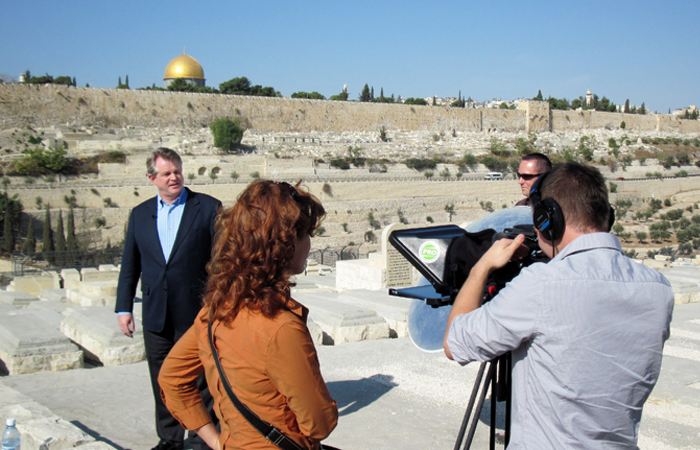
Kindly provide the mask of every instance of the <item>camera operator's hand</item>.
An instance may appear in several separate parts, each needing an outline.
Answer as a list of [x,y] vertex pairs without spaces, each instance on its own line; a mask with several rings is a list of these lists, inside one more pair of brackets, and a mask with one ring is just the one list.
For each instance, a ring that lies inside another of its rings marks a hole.
[[475,266],[482,265],[482,269],[489,272],[503,267],[510,261],[514,259],[521,259],[529,254],[530,250],[525,244],[525,236],[521,234],[512,239],[501,239],[495,242],[489,249],[480,259]]
[[452,355],[447,344],[447,338],[452,322],[457,316],[471,312],[480,307],[486,282],[491,271],[501,268],[513,259],[519,259],[529,254],[529,248],[524,244],[525,236],[521,234],[513,239],[503,239],[496,241],[472,268],[466,281],[458,293],[449,315],[443,345],[447,357],[452,359]]

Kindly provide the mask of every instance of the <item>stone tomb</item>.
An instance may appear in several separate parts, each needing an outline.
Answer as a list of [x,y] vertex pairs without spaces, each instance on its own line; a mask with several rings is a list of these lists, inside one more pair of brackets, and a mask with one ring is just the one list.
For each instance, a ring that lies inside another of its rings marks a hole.
[[21,314],[3,314],[0,318],[0,359],[4,363],[5,371],[11,375],[41,371],[56,371],[74,369],[83,367],[83,352],[65,336],[58,329],[55,323],[53,325],[40,316],[40,313],[48,313],[49,311],[27,311]]
[[348,342],[355,342],[368,339],[376,339],[387,338],[391,335],[388,323],[374,311],[346,302],[339,302],[334,300],[337,294],[325,292],[321,294],[309,292],[303,293],[295,293],[296,298],[310,310],[309,317],[320,326],[324,334],[323,345],[337,345]]
[[145,359],[145,351],[141,324],[139,323],[133,337],[129,338],[121,332],[116,315],[111,307],[71,307],[64,311],[65,317],[60,326],[61,331],[68,337],[82,347],[85,352],[85,358],[101,363],[106,366],[134,363]]

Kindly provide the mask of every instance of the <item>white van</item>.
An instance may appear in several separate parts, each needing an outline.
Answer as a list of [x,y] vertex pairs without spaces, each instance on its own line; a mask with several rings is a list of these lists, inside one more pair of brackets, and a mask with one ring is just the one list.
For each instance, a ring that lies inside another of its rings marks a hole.
[[489,173],[485,175],[484,179],[487,180],[502,180],[503,178],[503,176],[501,172],[489,172]]

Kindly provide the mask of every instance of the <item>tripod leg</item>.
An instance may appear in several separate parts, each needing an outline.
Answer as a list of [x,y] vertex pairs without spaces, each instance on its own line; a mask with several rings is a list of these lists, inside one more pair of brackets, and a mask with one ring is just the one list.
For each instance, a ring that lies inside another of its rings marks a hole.
[[495,378],[497,365],[495,361],[491,361],[490,364],[486,379],[485,379],[482,391],[480,395],[479,399],[473,418],[469,431],[466,442],[465,449],[469,449],[473,440],[476,429],[481,412],[483,408],[484,401],[487,393],[489,384],[491,380]]
[[507,366],[506,393],[506,406],[505,429],[505,445],[507,446],[510,440],[511,422],[512,391],[512,355],[509,351],[506,355],[505,361],[504,361]]
[[[491,407],[490,416],[489,439],[489,450],[495,450],[496,436],[497,403],[498,399],[497,390],[498,390],[496,377],[494,376],[491,381]],[[495,365],[499,362],[494,362]]]
[[464,437],[465,432],[469,422],[476,398],[478,391],[479,386],[483,377],[487,362],[480,363],[480,365],[474,384],[468,405],[466,410],[464,416],[462,423],[459,430],[457,439],[455,443],[454,450],[459,450]]

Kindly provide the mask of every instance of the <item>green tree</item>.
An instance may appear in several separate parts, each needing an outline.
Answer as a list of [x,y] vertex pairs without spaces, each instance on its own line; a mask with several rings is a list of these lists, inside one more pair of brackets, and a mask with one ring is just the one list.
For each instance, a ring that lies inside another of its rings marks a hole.
[[10,254],[13,253],[15,244],[13,232],[12,228],[12,221],[9,214],[5,214],[3,222],[3,229],[2,250],[5,252]]
[[446,204],[444,208],[445,211],[448,215],[448,221],[451,222],[452,218],[455,213],[455,207],[454,203],[449,203],[451,204]]
[[473,171],[476,167],[478,163],[477,157],[473,154],[468,152],[466,152],[462,159],[463,166],[468,168]]
[[44,259],[50,262],[54,262],[54,255],[55,249],[51,225],[51,218],[49,209],[49,205],[47,203],[45,217],[43,227],[42,252],[43,252]]
[[22,151],[24,155],[20,160],[15,162],[13,169],[17,174],[24,176],[36,176],[54,173],[61,173],[68,165],[68,161],[66,157],[66,150],[61,148],[56,148],[45,152],[43,148],[35,148]]
[[33,220],[30,215],[29,219],[27,236],[23,245],[22,249],[25,254],[29,256],[33,255],[36,251],[36,240],[34,232]]
[[404,104],[413,105],[422,105],[420,106],[428,105],[428,103],[425,99],[409,97],[410,98],[408,98],[404,100]]
[[219,89],[220,93],[224,94],[235,95],[249,95],[250,89],[251,84],[247,77],[237,77],[224,82],[219,84]]
[[638,114],[646,114],[645,102],[644,104],[644,101],[638,111]]
[[56,239],[55,240],[56,262],[57,265],[63,265],[65,262],[66,240],[64,230],[62,213],[60,209],[57,224],[57,228],[55,234]]
[[348,92],[342,92],[340,93],[329,97],[329,100],[342,101],[347,101],[349,96],[347,93]]
[[196,92],[198,87],[194,85],[182,78],[176,78],[169,83],[167,89],[168,91],[181,92]]
[[324,100],[325,96],[315,91],[309,93],[301,91],[290,94],[292,99],[293,98],[314,99]]
[[538,92],[537,96],[536,96],[532,99],[538,101],[543,101],[543,96],[540,89]]
[[14,230],[19,229],[20,216],[23,209],[23,205],[16,194],[10,198],[5,191],[0,194],[0,219],[3,220],[3,234],[2,249],[8,252],[14,251]]
[[66,232],[66,250],[72,252],[78,249],[76,237],[75,233],[74,216],[74,211],[71,206],[67,219]]
[[365,84],[361,93],[359,97],[359,101],[362,102],[369,102],[371,99],[371,95],[370,90],[368,84]]
[[214,137],[214,146],[230,152],[234,150],[241,142],[245,129],[238,118],[233,120],[222,118],[220,118],[211,123],[209,126]]
[[263,87],[260,85],[255,85],[251,86],[251,82],[245,77],[238,77],[219,84],[219,92],[223,94],[236,95],[267,96],[272,97],[279,96],[279,93],[272,87]]

